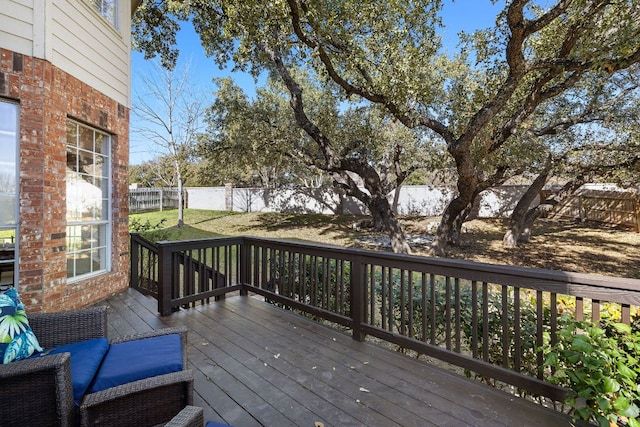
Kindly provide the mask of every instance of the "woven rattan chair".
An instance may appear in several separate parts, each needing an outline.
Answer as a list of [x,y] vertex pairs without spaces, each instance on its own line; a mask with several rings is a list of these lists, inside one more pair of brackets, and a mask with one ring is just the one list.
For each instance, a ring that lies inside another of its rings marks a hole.
[[204,427],[204,417],[203,408],[198,407],[194,406],[187,406],[179,413],[168,423],[163,427]]
[[[133,382],[87,395],[83,399],[79,408],[74,405],[69,352],[37,358],[17,361],[0,366],[0,424],[8,426],[15,425],[48,425],[71,426],[79,424],[86,425],[150,426],[165,424],[193,401],[193,376],[191,371],[185,370]],[[29,322],[42,347],[49,348],[85,340],[107,336],[107,307],[93,307],[88,309],[66,312],[29,315]],[[170,333],[181,333],[184,365],[186,368],[186,328],[168,328],[141,335],[132,335],[116,340],[119,342]]]

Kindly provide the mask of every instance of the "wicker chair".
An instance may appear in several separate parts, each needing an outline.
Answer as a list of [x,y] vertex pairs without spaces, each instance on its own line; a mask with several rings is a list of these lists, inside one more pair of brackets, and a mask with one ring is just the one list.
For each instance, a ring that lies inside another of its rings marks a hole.
[[203,408],[198,407],[194,406],[187,406],[179,413],[168,423],[163,427],[204,427],[204,415]]
[[[186,370],[133,382],[84,396],[79,409],[74,405],[69,353],[62,353],[0,365],[0,409],[2,425],[57,425],[61,426],[92,425],[144,426],[165,424],[193,401],[193,376],[191,371]],[[93,307],[88,309],[66,312],[29,315],[29,322],[42,347],[49,348],[79,341],[107,336],[107,307]],[[168,328],[141,335],[132,335],[116,340],[120,342],[170,333],[180,333],[183,345],[183,366],[186,366],[186,328]]]

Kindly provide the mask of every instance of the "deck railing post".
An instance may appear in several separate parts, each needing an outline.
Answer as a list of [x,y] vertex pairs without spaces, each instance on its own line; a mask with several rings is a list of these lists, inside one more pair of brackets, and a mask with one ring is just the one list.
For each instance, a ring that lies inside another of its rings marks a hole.
[[360,255],[351,259],[350,283],[351,291],[351,306],[352,328],[352,336],[354,340],[363,341],[365,337],[365,335],[362,330],[362,326],[364,322],[364,314],[365,300],[364,287],[365,281],[363,259]]
[[137,233],[131,233],[130,236],[130,282],[129,286],[135,288],[139,288],[139,258],[140,246],[136,238],[140,235]]
[[158,269],[158,310],[161,316],[168,316],[172,313],[171,301],[172,291],[171,293],[172,279],[171,281],[172,273],[171,264],[172,252],[166,249],[165,244],[168,243],[164,241],[162,242],[157,242],[158,248],[158,258],[159,262]]
[[240,254],[239,255],[240,262],[239,275],[240,284],[242,287],[240,291],[240,295],[245,296],[249,294],[245,285],[249,285],[250,277],[250,273],[249,271],[251,263],[250,262],[250,248],[248,243],[244,239],[239,245]]

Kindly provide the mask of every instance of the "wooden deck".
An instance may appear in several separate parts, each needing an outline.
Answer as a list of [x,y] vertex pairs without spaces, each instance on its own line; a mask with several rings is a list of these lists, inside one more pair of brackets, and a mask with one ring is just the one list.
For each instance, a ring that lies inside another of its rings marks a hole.
[[354,342],[349,335],[323,326],[252,297],[229,297],[224,301],[178,312],[166,317],[158,316],[156,301],[132,289],[109,299],[109,335],[113,337],[165,327],[184,325],[189,328],[189,364],[195,375],[195,404],[205,408],[205,419],[225,422],[236,427],[267,426],[313,426],[317,420],[329,426],[569,426],[569,419],[552,411],[449,372],[369,343]]

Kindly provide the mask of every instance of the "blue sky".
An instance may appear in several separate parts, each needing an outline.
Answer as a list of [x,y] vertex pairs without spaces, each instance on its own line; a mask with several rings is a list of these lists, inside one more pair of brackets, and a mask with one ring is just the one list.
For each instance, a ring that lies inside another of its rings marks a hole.
[[[199,38],[190,23],[184,23],[182,29],[178,35],[177,43],[180,51],[179,62],[188,61],[190,65],[190,73],[193,80],[193,86],[199,90],[210,94],[215,89],[211,79],[221,77],[232,77],[239,86],[249,95],[255,94],[256,84],[252,76],[246,73],[238,72],[233,72],[229,69],[220,70],[214,60],[205,56]],[[458,33],[463,30],[469,32],[493,25],[497,14],[502,10],[503,4],[502,0],[495,5],[489,0],[458,0],[447,1],[443,11],[443,17],[445,28],[440,33],[443,39],[443,44],[447,50],[454,50],[458,42]],[[131,135],[130,164],[138,164],[150,160],[160,155],[154,144],[138,139],[135,135]],[[132,52],[132,83],[135,87],[141,74],[147,72],[148,65],[141,53]],[[131,120],[135,120],[134,114]]]

